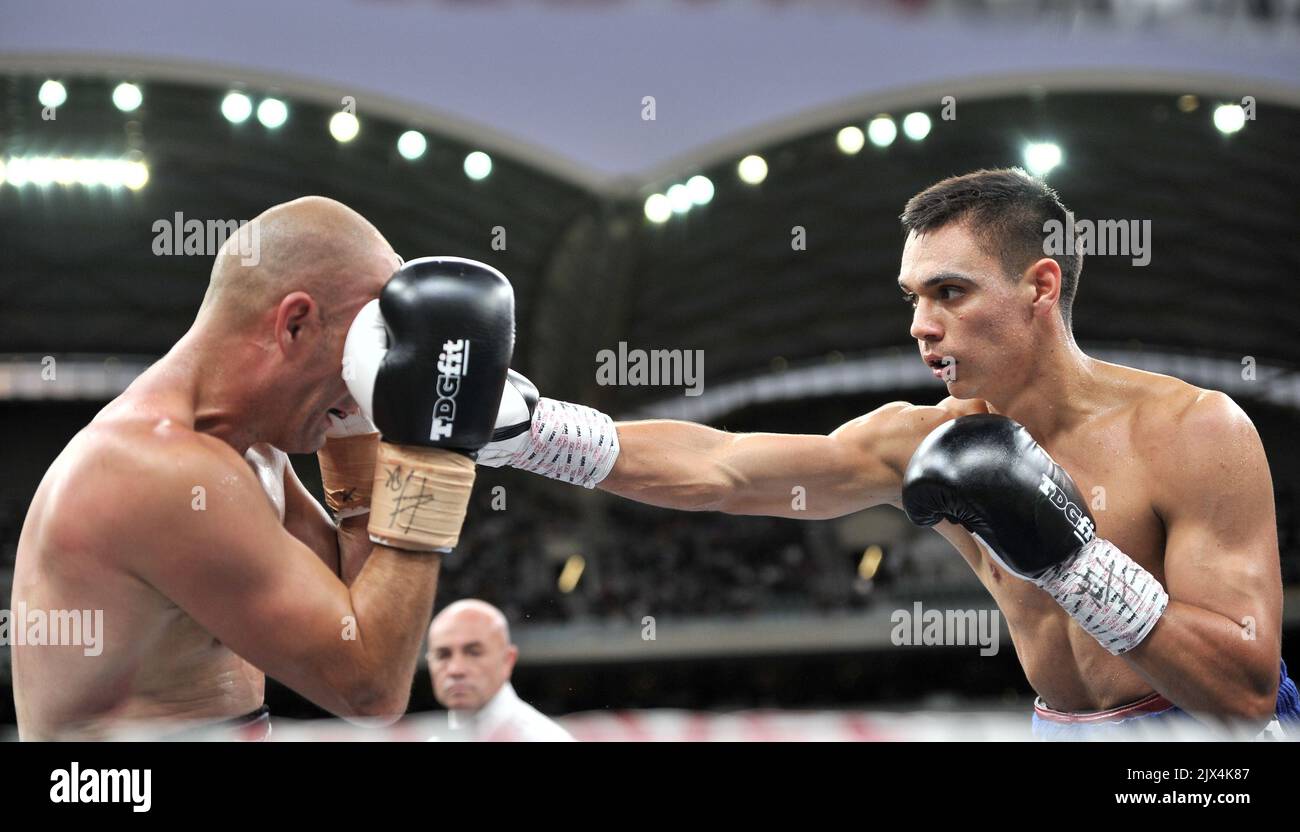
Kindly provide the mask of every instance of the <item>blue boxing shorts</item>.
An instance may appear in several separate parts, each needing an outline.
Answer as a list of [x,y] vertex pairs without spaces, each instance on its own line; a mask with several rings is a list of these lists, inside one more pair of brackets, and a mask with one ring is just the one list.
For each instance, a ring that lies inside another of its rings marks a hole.
[[[1040,698],[1036,700],[1032,722],[1032,733],[1035,739],[1050,741],[1096,741],[1140,739],[1149,732],[1162,739],[1177,739],[1179,728],[1190,728],[1194,733],[1198,724],[1191,716],[1158,693],[1153,693],[1133,703],[1105,711],[1074,713],[1056,711],[1047,707]],[[1280,668],[1280,682],[1276,701],[1275,718],[1260,735],[1261,739],[1279,738],[1300,739],[1300,694],[1283,661]]]

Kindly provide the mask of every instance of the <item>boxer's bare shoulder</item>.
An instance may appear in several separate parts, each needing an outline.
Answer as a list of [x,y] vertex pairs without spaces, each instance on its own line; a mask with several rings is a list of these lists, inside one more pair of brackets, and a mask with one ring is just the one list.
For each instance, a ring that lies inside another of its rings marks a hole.
[[211,485],[229,488],[248,479],[248,470],[237,453],[224,442],[197,432],[184,422],[154,413],[126,414],[120,411],[105,418],[98,418],[77,435],[51,467],[34,500],[29,522],[40,523],[38,538],[48,550],[81,556],[94,552],[108,559],[127,557],[141,547],[122,543],[157,534],[164,519],[157,511],[174,501],[188,511],[205,504]]
[[1093,360],[1093,372],[1119,400],[1129,406],[1129,412],[1143,422],[1152,421],[1166,428],[1170,420],[1184,413],[1200,400],[1215,399],[1225,402],[1231,401],[1226,395],[1198,387],[1180,379],[1159,373]]
[[1143,461],[1158,476],[1181,470],[1186,473],[1188,464],[1223,462],[1229,458],[1244,459],[1263,451],[1257,433],[1250,419],[1231,397],[1221,392],[1202,388],[1173,377],[1123,366],[1097,362],[1116,395],[1117,407],[1133,447],[1141,449]]
[[1207,390],[1167,376],[1120,367],[1112,369],[1116,383],[1124,385],[1131,402],[1126,412],[1131,447],[1141,451],[1137,466],[1144,472],[1145,489],[1151,508],[1169,532],[1166,559],[1179,550],[1193,548],[1182,538],[1194,532],[1197,540],[1233,541],[1233,552],[1275,571],[1276,543],[1271,534],[1274,524],[1271,475],[1263,444],[1250,418],[1231,397],[1219,391]]

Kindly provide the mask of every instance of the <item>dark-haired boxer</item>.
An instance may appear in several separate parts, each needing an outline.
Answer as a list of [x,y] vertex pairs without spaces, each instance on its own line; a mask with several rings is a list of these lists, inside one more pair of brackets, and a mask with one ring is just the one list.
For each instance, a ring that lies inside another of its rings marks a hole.
[[[19,736],[26,739],[138,736],[144,722],[163,735],[206,723],[234,723],[265,736],[264,674],[269,674],[334,714],[394,719],[405,710],[424,630],[431,614],[441,555],[455,545],[475,472],[468,454],[490,438],[513,342],[513,295],[504,277],[479,263],[422,260],[404,264],[370,222],[336,201],[308,197],[272,208],[254,221],[260,232],[260,259],[251,264],[231,247],[217,256],[208,290],[193,326],[174,347],[78,433],[51,466],[32,501],[18,546],[12,605],[32,610],[103,610],[102,652],[92,657],[76,646],[30,643],[12,649]],[[341,522],[332,521],[299,483],[284,453],[319,451],[328,500]],[[357,410],[373,418],[381,438]],[[473,362],[456,360],[472,347]]]
[[[1085,354],[1074,341],[1070,316],[1082,265],[1080,255],[1045,256],[1045,222],[1066,222],[1066,210],[1050,187],[1018,170],[987,170],[941,181],[910,199],[901,218],[907,234],[898,282],[922,359],[947,386],[949,396],[934,407],[892,402],[825,435],[732,434],[676,420],[615,423],[591,408],[540,398],[527,383],[508,383],[497,427],[521,429],[520,435],[485,448],[480,463],[518,467],[662,507],[799,518],[832,518],[884,503],[903,506],[908,464],[926,436],[949,421],[972,414],[998,414],[1023,426],[1016,447],[1045,449],[1065,473],[1054,492],[1035,491],[1033,477],[1019,476],[1001,504],[989,507],[990,487],[971,488],[962,511],[932,505],[912,516],[937,528],[965,558],[1000,606],[1028,680],[1040,696],[1035,727],[1046,737],[1054,724],[1074,725],[1073,733],[1101,731],[1142,715],[1183,712],[1259,730],[1273,719],[1296,720],[1296,691],[1280,659],[1282,596],[1272,485],[1264,450],[1250,420],[1229,397],[1167,377],[1102,362]],[[1006,421],[967,438],[974,458],[1016,471],[1024,462],[1005,450]],[[994,509],[1004,536],[981,543],[975,535]],[[1062,518],[1089,519],[1085,540],[1061,533]],[[953,495],[962,493],[961,465],[953,465]],[[1008,552],[997,547],[1012,535],[1024,543]],[[796,487],[804,489],[806,505],[791,500]]]

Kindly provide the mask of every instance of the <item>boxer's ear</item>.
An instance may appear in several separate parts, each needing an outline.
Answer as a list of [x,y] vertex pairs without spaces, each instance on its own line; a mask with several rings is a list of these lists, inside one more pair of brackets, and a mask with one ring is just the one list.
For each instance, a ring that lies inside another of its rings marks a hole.
[[1050,314],[1059,301],[1062,282],[1061,267],[1054,258],[1041,258],[1033,263],[1026,272],[1029,285],[1033,290],[1032,301],[1034,315]]
[[299,341],[308,327],[320,321],[319,309],[314,299],[307,292],[295,291],[285,296],[277,306],[275,322],[275,337],[283,352],[291,349],[293,344]]

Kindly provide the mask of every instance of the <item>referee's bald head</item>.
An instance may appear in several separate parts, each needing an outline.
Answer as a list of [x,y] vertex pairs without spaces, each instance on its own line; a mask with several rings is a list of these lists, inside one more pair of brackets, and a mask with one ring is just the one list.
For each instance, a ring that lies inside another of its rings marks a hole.
[[434,618],[430,626],[428,634],[430,646],[433,642],[433,637],[441,621],[444,627],[451,621],[480,621],[491,629],[499,632],[504,644],[510,644],[509,626],[505,615],[496,607],[484,601],[472,598],[459,600],[449,605]]

